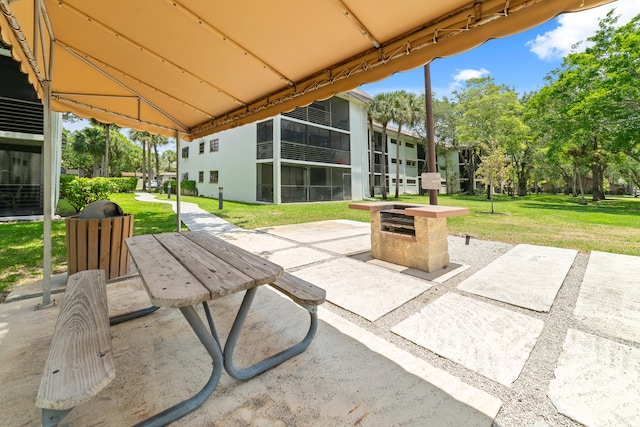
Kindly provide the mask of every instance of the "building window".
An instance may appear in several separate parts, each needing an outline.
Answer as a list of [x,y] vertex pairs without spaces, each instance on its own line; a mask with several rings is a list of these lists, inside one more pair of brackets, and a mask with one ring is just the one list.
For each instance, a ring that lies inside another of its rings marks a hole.
[[199,145],[199,154],[204,154],[204,144],[205,146],[204,142],[200,142]]
[[218,183],[219,181],[219,171],[215,170],[216,171],[209,171],[209,182],[212,183]]
[[390,139],[390,143],[392,144],[396,144],[396,139],[392,139],[394,138]]
[[268,142],[273,142],[273,120],[267,120],[269,121],[262,122],[257,124],[257,143]]
[[411,167],[415,167],[417,164],[418,163],[414,160],[407,160],[406,163],[407,166]]
[[284,159],[323,163],[328,163],[348,165],[351,163],[350,158],[350,135],[345,133],[321,128],[287,120],[281,120],[281,157]]
[[199,171],[198,174],[198,181],[199,183],[203,183],[204,177],[204,173],[203,171]]
[[[391,159],[393,160],[391,160],[393,164],[396,164],[397,163],[397,159],[393,158]],[[402,164],[402,159],[400,159],[399,162],[399,164]]]
[[188,172],[184,172],[182,175],[182,180],[185,181],[189,180],[189,176]]
[[417,183],[416,179],[409,179],[408,177],[407,182],[407,184],[415,185]]
[[209,152],[215,152],[219,151],[219,139],[214,139],[209,141]]
[[405,144],[406,148],[414,148],[414,144],[412,143],[410,143],[406,142]]
[[182,148],[182,158],[188,158],[189,156],[189,147],[186,147]]

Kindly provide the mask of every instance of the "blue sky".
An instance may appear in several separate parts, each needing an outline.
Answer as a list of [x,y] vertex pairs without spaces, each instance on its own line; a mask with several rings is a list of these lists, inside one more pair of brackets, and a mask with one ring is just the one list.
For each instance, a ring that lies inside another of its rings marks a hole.
[[[438,58],[431,63],[431,77],[432,89],[436,97],[450,96],[452,91],[462,86],[467,78],[489,76],[493,77],[496,83],[513,87],[520,94],[540,89],[544,84],[544,77],[552,70],[560,67],[563,57],[571,51],[572,45],[593,35],[598,27],[598,18],[604,17],[609,10],[616,8],[616,14],[621,15],[618,24],[625,24],[640,12],[640,0],[619,0],[611,4],[581,12],[561,15],[553,20],[527,31],[507,38],[491,40],[480,46],[467,52],[446,58]],[[402,89],[418,93],[424,92],[424,73],[422,67],[414,70],[396,74],[382,81],[361,86],[362,90],[373,96],[381,92],[388,92]]]

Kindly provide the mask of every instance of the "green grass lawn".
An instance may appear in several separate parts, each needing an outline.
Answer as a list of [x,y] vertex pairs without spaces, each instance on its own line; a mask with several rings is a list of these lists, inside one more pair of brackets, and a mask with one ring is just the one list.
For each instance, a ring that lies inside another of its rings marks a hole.
[[[468,207],[471,214],[448,219],[449,233],[514,243],[527,243],[577,249],[584,252],[595,250],[640,256],[640,198],[626,197],[611,197],[606,201],[580,206],[578,198],[560,195],[532,195],[513,199],[498,195],[495,200],[495,214],[490,214],[490,203],[482,196],[440,195],[439,205]],[[225,201],[223,210],[218,210],[218,200],[199,197],[182,197],[183,201],[194,202],[204,209],[234,224],[246,229],[333,219],[346,219],[369,222],[368,211],[350,210],[347,202],[274,205],[256,205]],[[42,223],[0,224],[2,240],[0,247],[0,292],[6,288],[40,278],[42,273]],[[174,231],[176,227],[176,217],[168,204],[136,202],[133,194],[113,194],[111,200],[119,204],[125,212],[135,215],[134,235]],[[66,250],[64,221],[54,221],[52,225],[52,255],[54,272],[66,271]],[[428,204],[428,197],[401,196],[398,202]],[[62,200],[57,211],[65,216],[74,214],[73,209]]]

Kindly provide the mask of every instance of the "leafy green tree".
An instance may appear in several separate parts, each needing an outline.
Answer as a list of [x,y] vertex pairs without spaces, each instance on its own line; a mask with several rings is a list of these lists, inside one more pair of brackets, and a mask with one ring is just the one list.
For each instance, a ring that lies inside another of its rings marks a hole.
[[73,150],[77,153],[81,155],[85,154],[90,156],[92,160],[92,170],[90,174],[92,177],[96,177],[100,175],[99,172],[100,163],[105,150],[105,142],[104,133],[99,129],[95,127],[88,127],[81,130],[76,131],[72,134],[73,138],[72,143]]
[[584,193],[584,177],[590,172],[593,179],[593,202],[604,199],[604,179],[608,167],[619,161],[619,154],[623,153],[633,159],[640,160],[640,126],[637,119],[640,112],[640,90],[637,84],[640,73],[640,15],[621,28],[615,28],[617,18],[610,12],[600,23],[600,28],[594,36],[588,39],[592,44],[583,52],[570,54],[564,60],[560,69],[553,71],[547,78],[547,85],[531,98],[531,111],[540,117],[539,134],[544,132],[549,144],[549,154],[557,156],[564,153],[576,176],[574,180]]
[[488,142],[480,142],[479,146],[484,154],[482,158],[482,163],[479,165],[477,173],[483,183],[487,186],[491,203],[491,213],[495,213],[494,206],[494,188],[502,182],[508,179],[511,173],[512,166],[507,159],[507,151],[505,147],[500,145],[495,139]]
[[[455,92],[456,108],[459,119],[456,129],[456,138],[461,146],[465,146],[470,154],[466,163],[470,186],[469,191],[470,195],[474,192],[475,170],[475,154],[482,160],[497,153],[502,152],[511,159],[520,154],[517,150],[521,150],[523,141],[527,138],[529,130],[522,120],[522,111],[523,107],[514,91],[503,85],[496,85],[491,77],[469,79],[463,88]],[[502,147],[502,150],[493,149],[486,151],[487,147]],[[489,188],[486,196],[491,197],[491,192]]]
[[110,164],[109,165],[112,176],[122,176],[122,172],[128,172],[137,170],[140,168],[142,155],[140,147],[128,140],[118,129],[116,133],[112,131],[109,160]]

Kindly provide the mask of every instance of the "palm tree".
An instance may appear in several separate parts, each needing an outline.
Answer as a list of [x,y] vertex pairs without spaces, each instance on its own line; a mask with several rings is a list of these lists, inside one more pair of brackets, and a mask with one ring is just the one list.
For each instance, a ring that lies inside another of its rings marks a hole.
[[[160,170],[160,156],[158,152],[158,147],[166,145],[168,141],[167,137],[160,135],[153,135],[150,140],[154,151],[155,157],[155,176],[159,178]],[[160,182],[157,183],[160,185]]]
[[381,181],[381,192],[383,200],[387,200],[386,181],[386,161],[387,127],[392,118],[391,114],[392,108],[392,97],[390,93],[378,93],[368,107],[372,120],[378,122],[382,127],[382,140]]
[[99,169],[99,159],[104,155],[105,144],[104,135],[101,130],[95,127],[88,127],[73,133],[73,148],[76,152],[90,154],[93,160],[93,169],[92,176],[95,177],[99,175],[98,171]]
[[381,176],[380,185],[380,190],[382,194],[382,200],[387,200],[387,163],[386,159],[387,155],[387,126],[392,119],[391,114],[393,107],[393,96],[389,93],[380,93],[373,97],[373,101],[369,105],[370,114],[374,121],[379,123],[382,127],[382,158],[380,166],[380,172]]
[[110,135],[112,127],[119,128],[115,125],[108,123],[106,124],[92,118],[90,120],[91,125],[100,129],[104,132],[105,138],[105,150],[104,152],[102,176],[109,178],[109,163],[110,141]]
[[400,137],[403,126],[413,126],[420,118],[422,110],[420,106],[420,98],[415,94],[402,90],[391,93],[392,99],[392,104],[391,117],[393,122],[397,124],[396,149],[396,159],[395,198],[399,198],[399,186],[400,164],[399,151],[400,153]]
[[375,178],[374,174],[375,164],[375,143],[373,121],[373,108],[371,103],[368,107],[367,112],[367,116],[369,127],[369,148],[370,152],[369,161],[369,170],[370,172],[369,177],[370,197],[373,198],[375,197]]
[[140,142],[142,146],[142,172],[143,186],[142,190],[145,191],[147,190],[146,184],[148,179],[147,168],[147,160],[146,156],[147,150],[147,146],[150,145],[151,138],[152,138],[149,132],[144,131],[130,130],[129,137],[134,141]]

